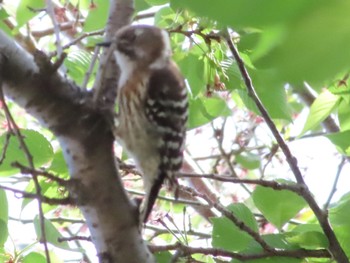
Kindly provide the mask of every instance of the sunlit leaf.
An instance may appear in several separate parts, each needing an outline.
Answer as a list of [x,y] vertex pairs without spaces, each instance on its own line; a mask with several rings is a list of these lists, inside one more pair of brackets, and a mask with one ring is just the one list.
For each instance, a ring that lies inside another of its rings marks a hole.
[[242,154],[237,155],[235,160],[245,168],[250,169],[257,169],[259,166],[260,168],[260,156],[258,155],[247,152],[243,152]]
[[316,249],[327,248],[329,244],[328,243],[327,237],[322,233],[317,231],[309,231],[307,232],[302,232],[291,236],[286,238],[288,242],[297,245],[302,248],[307,249]]
[[[33,158],[34,164],[37,167],[49,162],[53,156],[53,151],[52,147],[50,143],[43,135],[36,131],[32,130],[21,130],[21,133],[24,138],[24,141],[28,148],[30,153]],[[6,157],[3,162],[0,166],[0,175],[5,176],[20,172],[17,168],[12,167],[12,162],[18,162],[24,165],[28,165],[27,157],[24,153],[23,149],[21,149],[20,144],[16,136],[11,136],[6,153]],[[6,134],[3,134],[0,138],[0,147],[4,147],[6,139]]]
[[45,0],[21,0],[17,8],[16,13],[17,27],[19,28],[22,26],[35,16],[39,14],[38,10],[45,8],[46,5]]
[[[59,242],[59,238],[64,238],[61,234],[56,228],[49,220],[45,219],[44,222],[46,238],[47,242],[48,242],[57,247],[62,249],[76,251],[82,251],[79,249],[71,249],[67,241]],[[42,240],[41,223],[38,216],[37,215],[34,219],[34,225],[38,240]]]
[[36,252],[32,252],[27,255],[23,257],[22,263],[45,263],[47,262],[45,257],[41,254]]
[[340,96],[333,95],[333,94],[326,90],[320,94],[315,100],[311,106],[310,111],[303,129],[300,135],[300,136],[307,132],[308,131],[313,129],[318,126],[321,122],[327,118],[340,102],[341,98]]
[[2,247],[6,241],[8,237],[8,230],[7,223],[1,219],[0,220],[0,247]]
[[7,198],[6,193],[3,189],[0,189],[0,220],[3,220],[6,224],[8,221],[8,202]]
[[350,103],[348,102],[344,99],[342,99],[339,104],[338,109],[338,114],[337,114],[341,130],[342,131],[350,130]]
[[[213,239],[212,243],[213,247],[217,247],[226,249],[232,251],[239,251],[244,249],[249,243],[253,241],[253,238],[234,224],[232,221],[225,217],[219,217],[217,218],[212,218],[213,226],[213,231],[212,235]],[[240,204],[229,205],[228,209],[240,220],[254,231],[258,231],[257,223],[253,215],[249,209],[244,205]]]
[[295,216],[300,210],[306,206],[306,203],[304,199],[295,193],[287,190],[273,190],[275,189],[259,186],[257,186],[252,195],[255,204],[257,208],[261,211],[268,221],[269,221],[277,227],[280,228],[287,222]]
[[216,97],[210,98],[205,98],[190,100],[189,105],[190,108],[189,113],[188,128],[191,129],[208,123],[214,119],[220,116],[228,116],[231,112],[228,107],[225,101],[221,99]]
[[88,15],[85,20],[83,30],[85,32],[89,32],[99,30],[104,28],[106,24],[108,16],[109,5],[109,1],[101,0],[96,0],[91,3],[94,3],[90,5],[90,9]]
[[350,139],[350,130],[347,130],[347,131],[335,133],[333,133],[325,135],[325,137],[329,139],[333,144],[337,146],[338,150],[340,150],[341,153],[348,155],[350,155],[350,142],[349,137]]

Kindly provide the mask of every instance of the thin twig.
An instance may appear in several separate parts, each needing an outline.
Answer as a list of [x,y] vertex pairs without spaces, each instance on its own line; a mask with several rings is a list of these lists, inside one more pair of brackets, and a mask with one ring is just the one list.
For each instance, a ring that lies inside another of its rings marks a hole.
[[55,43],[57,48],[57,52],[58,56],[61,56],[63,52],[62,45],[61,47],[60,32],[60,27],[56,19],[56,16],[53,3],[52,0],[46,0],[46,11],[50,18],[53,25],[53,28],[56,40]]
[[[34,170],[35,168],[32,156],[24,140],[24,138],[20,131],[20,130],[13,118],[6,103],[2,88],[0,85],[0,99],[3,104],[3,108],[8,122],[14,133],[27,160],[30,168]],[[40,223],[42,238],[41,242],[44,246],[45,254],[47,261],[49,263],[51,262],[50,257],[48,246],[46,238],[46,233],[44,220],[45,220],[44,214],[42,206],[41,193],[41,187],[38,180],[37,175],[33,174],[32,178],[35,186],[38,203],[38,207],[39,213]]]
[[196,254],[200,254],[207,255],[215,257],[227,257],[237,259],[242,261],[246,261],[255,259],[259,259],[271,257],[277,257],[300,258],[331,258],[330,253],[326,249],[312,250],[303,249],[287,250],[275,250],[270,252],[266,251],[259,253],[252,254],[244,253],[244,254],[233,252],[218,248],[212,248],[192,247],[179,243],[174,244],[162,246],[149,246],[150,250],[153,252],[167,251],[172,250],[176,250],[182,256],[186,256]]
[[349,261],[336,236],[329,222],[327,213],[321,209],[306,185],[299,168],[297,164],[297,159],[292,154],[289,148],[280,134],[270,116],[257,95],[247,70],[244,63],[231,39],[229,31],[227,29],[224,34],[228,47],[236,61],[242,77],[244,81],[250,97],[252,98],[269,128],[283,152],[290,167],[298,183],[303,186],[305,191],[301,195],[307,202],[317,218],[329,242],[329,250],[336,261],[344,263],[348,263]]
[[85,75],[84,80],[82,85],[82,89],[85,90],[87,89],[87,86],[91,76],[97,60],[99,56],[100,50],[101,47],[97,45],[94,50],[94,53],[91,59],[91,61],[89,65],[89,68]]
[[[152,230],[156,232],[155,235],[160,235],[169,233],[169,230],[167,229],[162,228],[158,226],[150,224],[146,224],[144,228]],[[211,234],[206,233],[193,230],[187,230],[186,233],[186,235],[195,236],[201,238],[207,239],[211,238]],[[176,234],[179,233],[179,230],[173,229],[171,227],[171,232],[176,233]],[[181,231],[181,232],[185,232],[185,231]]]
[[215,208],[234,223],[238,228],[245,232],[253,238],[256,242],[260,244],[265,251],[272,252],[276,250],[265,242],[262,238],[259,233],[255,231],[248,226],[242,221],[235,216],[232,212],[228,210],[224,207],[217,201],[218,202],[213,202],[209,197],[204,194],[200,193],[193,189],[189,187],[184,187],[185,191],[186,191],[193,195],[201,198],[206,201],[209,205]]
[[8,131],[6,134],[5,141],[3,145],[2,154],[1,152],[0,161],[0,165],[2,164],[5,159],[7,150],[9,145],[11,134],[12,136],[11,132]]
[[[169,201],[175,203],[188,205],[193,206],[208,207],[207,205],[200,202],[190,201],[192,200],[177,199],[163,196],[159,196],[156,198],[160,200]],[[137,190],[126,189],[127,192],[131,194],[142,196],[146,195],[145,194],[144,192],[136,191]]]
[[46,171],[35,169],[30,168],[23,165],[18,162],[11,163],[13,167],[19,168],[22,174],[28,174],[32,175],[41,176],[45,177],[53,181],[54,181],[63,186],[67,186],[68,182],[67,180],[60,178],[56,175],[53,174]]
[[58,238],[58,242],[74,241],[78,241],[76,240],[83,241],[87,241],[92,242],[91,237],[81,236],[73,236],[71,237],[66,237],[68,238],[62,237],[63,238]]
[[303,177],[299,169],[297,164],[297,160],[292,154],[289,148],[280,134],[276,126],[269,115],[269,114],[260,100],[256,92],[251,79],[246,69],[243,61],[239,54],[238,50],[234,45],[229,35],[228,31],[225,36],[229,48],[236,61],[246,86],[249,95],[253,100],[258,108],[261,114],[283,152],[290,167],[298,183],[305,184]]
[[305,191],[305,188],[301,185],[293,183],[289,184],[277,182],[278,181],[273,181],[258,179],[246,179],[234,178],[229,176],[225,176],[213,174],[200,174],[182,173],[178,173],[177,176],[179,178],[183,177],[196,178],[205,178],[228,183],[243,184],[247,184],[260,185],[262,186],[271,188],[275,190],[288,190],[296,193],[301,194]]
[[324,203],[324,208],[325,210],[328,209],[330,203],[333,197],[337,190],[337,187],[340,176],[344,166],[347,159],[346,157],[342,157],[341,161],[338,166],[337,172],[334,180],[333,185],[331,189],[331,191],[325,204]]
[[13,192],[13,193],[21,195],[22,198],[26,198],[40,200],[41,203],[46,203],[52,205],[68,205],[72,204],[72,202],[70,198],[50,198],[40,195],[27,192],[13,188],[2,185],[0,185],[0,189]]

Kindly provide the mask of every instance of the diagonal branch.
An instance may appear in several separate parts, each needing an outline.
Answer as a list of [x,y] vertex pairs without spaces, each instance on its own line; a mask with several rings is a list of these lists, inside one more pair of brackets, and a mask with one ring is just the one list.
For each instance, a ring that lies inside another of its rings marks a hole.
[[[24,138],[11,113],[7,105],[3,92],[2,85],[0,87],[0,97],[7,121],[18,141],[21,149],[26,157],[30,168],[35,169],[33,158],[26,143],[25,144]],[[44,244],[44,249],[47,262],[50,263],[51,261],[46,236],[45,219],[42,204],[41,198],[38,198],[38,207],[40,223],[40,227],[41,233],[40,242]],[[33,181],[35,186],[37,196],[41,196],[41,187],[38,178],[36,174],[32,174]]]
[[297,164],[297,159],[292,154],[289,148],[280,134],[271,118],[256,93],[251,79],[243,61],[237,49],[230,38],[228,30],[227,30],[224,35],[230,51],[235,59],[246,86],[248,93],[255,103],[265,121],[283,152],[290,167],[295,177],[297,182],[305,187],[305,191],[303,192],[302,196],[307,202],[317,218],[329,242],[329,251],[338,262],[347,263],[349,261],[336,236],[329,222],[327,213],[320,208],[305,183]]

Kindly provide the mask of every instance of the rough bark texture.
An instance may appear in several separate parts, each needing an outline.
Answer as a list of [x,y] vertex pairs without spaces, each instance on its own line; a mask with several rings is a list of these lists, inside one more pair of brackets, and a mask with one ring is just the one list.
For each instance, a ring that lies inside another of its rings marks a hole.
[[[113,144],[114,140],[106,111],[92,105],[92,94],[79,88],[62,77],[53,69],[42,54],[38,53],[33,57],[14,43],[10,38],[0,31],[0,76],[3,80],[3,88],[6,96],[27,110],[27,112],[37,118],[43,126],[51,130],[57,137],[63,150],[64,156],[69,168],[71,179],[69,186],[70,195],[83,212],[90,230],[92,239],[96,247],[100,262],[126,262],[130,263],[155,262],[142,238],[137,220],[137,208],[127,196],[120,180],[113,152]],[[111,16],[121,11],[116,9],[123,2],[111,1]],[[111,32],[115,32],[122,23],[116,23],[111,17],[108,29]],[[114,75],[114,80],[109,85],[108,89],[116,88],[112,84],[117,79]],[[131,1],[123,1],[130,7]],[[128,18],[123,23],[129,23]],[[129,11],[128,16],[132,15]]]

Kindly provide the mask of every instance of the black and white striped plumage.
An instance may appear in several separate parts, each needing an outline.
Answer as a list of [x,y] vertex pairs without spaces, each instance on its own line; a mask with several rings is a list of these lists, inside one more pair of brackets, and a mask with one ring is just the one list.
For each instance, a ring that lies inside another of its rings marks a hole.
[[171,50],[167,32],[156,27],[143,25],[123,27],[116,35],[116,49],[114,53],[121,72],[118,88],[118,99],[119,115],[117,127],[117,139],[133,158],[136,164],[142,171],[146,195],[142,206],[141,221],[146,222],[163,183],[166,179],[171,182],[175,181],[174,174],[180,169],[182,164],[188,105],[186,88],[184,80],[176,65],[171,59]]

